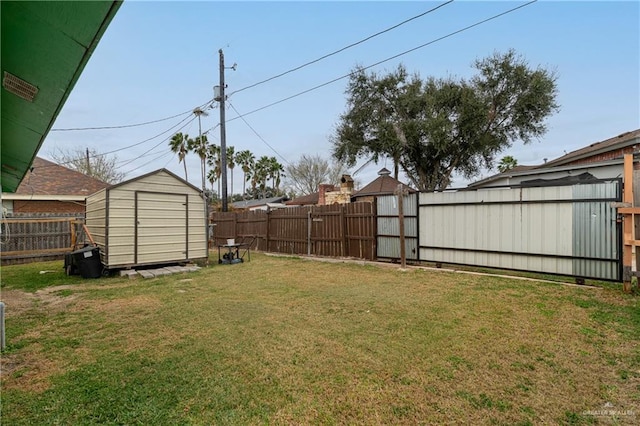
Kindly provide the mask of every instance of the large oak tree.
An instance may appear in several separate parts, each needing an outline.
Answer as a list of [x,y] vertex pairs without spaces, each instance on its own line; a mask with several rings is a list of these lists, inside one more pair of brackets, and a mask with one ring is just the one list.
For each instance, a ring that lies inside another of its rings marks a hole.
[[357,67],[351,74],[347,89],[347,111],[341,116],[332,140],[334,157],[352,167],[359,158],[378,158],[385,155],[393,160],[396,178],[401,167],[416,188],[427,191],[444,189],[449,186],[454,171],[468,179],[477,176],[483,168],[492,168],[497,155],[518,140],[526,144],[546,133],[545,119],[560,108],[556,101],[557,90],[555,73],[542,67],[531,68],[523,58],[511,50],[504,54],[496,53],[473,64],[478,74],[467,80],[450,77],[444,78],[430,77],[423,81],[417,74],[410,76],[401,64],[395,72],[381,76]]

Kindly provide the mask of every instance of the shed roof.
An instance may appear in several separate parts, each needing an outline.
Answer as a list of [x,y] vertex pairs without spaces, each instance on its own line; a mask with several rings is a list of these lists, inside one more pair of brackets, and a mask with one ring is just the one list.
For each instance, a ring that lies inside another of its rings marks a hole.
[[47,195],[76,195],[85,197],[93,193],[109,186],[109,184],[97,179],[36,156],[32,167],[16,190],[16,194]]
[[201,189],[192,184],[170,171],[164,168],[162,168],[133,178],[110,186],[107,189],[111,190],[128,184],[135,181],[141,180],[147,177],[157,174],[161,173],[165,173],[171,176],[177,180],[197,191],[201,193],[202,191]]

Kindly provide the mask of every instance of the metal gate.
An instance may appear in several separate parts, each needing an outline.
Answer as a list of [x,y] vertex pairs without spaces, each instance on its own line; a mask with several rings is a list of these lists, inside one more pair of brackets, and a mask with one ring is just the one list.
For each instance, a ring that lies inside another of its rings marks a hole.
[[[400,227],[398,203],[398,195],[377,196],[377,257],[384,259],[400,259]],[[418,193],[403,196],[403,206],[406,260],[418,261]]]

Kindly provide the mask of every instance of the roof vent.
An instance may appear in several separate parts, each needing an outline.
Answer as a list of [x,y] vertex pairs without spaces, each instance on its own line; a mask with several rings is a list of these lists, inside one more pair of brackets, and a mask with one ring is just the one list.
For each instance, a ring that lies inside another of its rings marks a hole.
[[30,102],[33,102],[35,97],[38,92],[38,88],[35,86],[11,74],[4,70],[3,87],[8,91]]

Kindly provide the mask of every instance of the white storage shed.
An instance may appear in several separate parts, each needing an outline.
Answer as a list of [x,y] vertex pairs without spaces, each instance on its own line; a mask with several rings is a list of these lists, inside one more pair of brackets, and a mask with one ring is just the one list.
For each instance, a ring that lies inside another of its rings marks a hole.
[[99,191],[88,197],[86,203],[86,225],[101,252],[102,262],[105,268],[124,268],[148,265],[184,262],[208,258],[207,219],[207,207],[205,198],[199,189],[166,169],[161,169],[109,187]]

